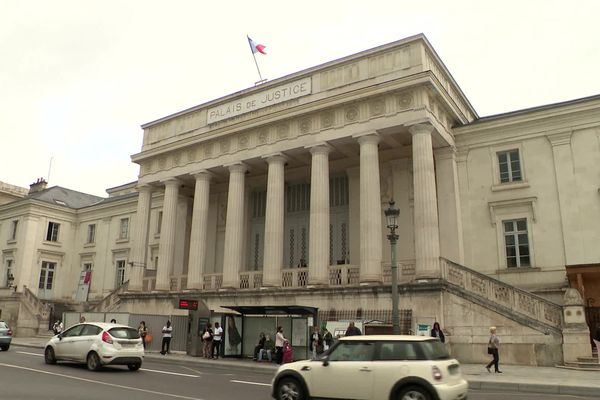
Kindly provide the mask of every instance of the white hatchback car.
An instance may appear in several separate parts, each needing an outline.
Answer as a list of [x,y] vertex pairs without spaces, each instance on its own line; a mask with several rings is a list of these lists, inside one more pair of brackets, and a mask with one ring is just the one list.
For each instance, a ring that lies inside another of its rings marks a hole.
[[303,400],[316,398],[339,399],[428,400],[462,400],[467,398],[468,383],[462,376],[458,361],[450,357],[444,345],[436,339],[422,336],[374,335],[372,336],[355,336],[342,338],[319,360],[306,360],[282,365],[278,370],[272,382],[272,396],[279,400]]
[[124,325],[109,323],[101,323],[92,322],[74,325],[60,334],[56,335],[49,340],[45,346],[45,363],[54,364],[59,361],[85,362],[89,370],[97,370],[106,365],[127,365],[130,370],[135,371],[141,367],[144,356],[144,348],[138,330]]

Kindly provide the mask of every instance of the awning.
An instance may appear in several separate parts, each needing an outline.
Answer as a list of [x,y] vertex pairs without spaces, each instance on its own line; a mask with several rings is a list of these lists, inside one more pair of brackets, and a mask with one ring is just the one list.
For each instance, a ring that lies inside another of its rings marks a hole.
[[277,305],[275,306],[222,306],[220,307],[230,309],[244,315],[302,315],[317,316],[318,308],[314,307],[294,305]]

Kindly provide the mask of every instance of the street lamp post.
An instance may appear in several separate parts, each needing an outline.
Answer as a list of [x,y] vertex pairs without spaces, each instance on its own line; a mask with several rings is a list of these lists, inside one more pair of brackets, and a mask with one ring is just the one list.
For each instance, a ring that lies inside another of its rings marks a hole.
[[394,335],[400,335],[399,316],[399,312],[398,305],[399,301],[398,290],[398,280],[396,256],[396,246],[399,235],[395,234],[398,227],[397,220],[400,210],[394,206],[395,204],[393,199],[389,201],[389,207],[384,211],[387,221],[387,226],[390,230],[390,234],[386,236],[390,242],[391,248],[391,263],[392,285],[392,326]]

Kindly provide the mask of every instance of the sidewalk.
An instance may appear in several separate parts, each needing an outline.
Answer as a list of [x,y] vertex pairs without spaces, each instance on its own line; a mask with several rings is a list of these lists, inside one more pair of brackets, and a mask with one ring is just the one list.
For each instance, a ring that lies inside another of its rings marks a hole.
[[[502,374],[488,373],[483,365],[461,364],[462,373],[468,381],[470,389],[496,390],[506,392],[520,392],[590,396],[598,396],[600,392],[600,372],[592,371],[577,371],[548,367],[539,367],[508,365],[501,365]],[[192,357],[182,353],[176,353],[163,356],[157,352],[146,353],[146,359],[157,360],[168,363],[194,365],[209,365],[224,368],[249,368],[264,371],[276,371],[278,365],[267,363],[259,363],[246,359],[223,358],[216,360],[205,359],[198,357]],[[12,342],[13,346],[21,346],[41,349],[49,338],[32,337],[30,338],[13,338]]]

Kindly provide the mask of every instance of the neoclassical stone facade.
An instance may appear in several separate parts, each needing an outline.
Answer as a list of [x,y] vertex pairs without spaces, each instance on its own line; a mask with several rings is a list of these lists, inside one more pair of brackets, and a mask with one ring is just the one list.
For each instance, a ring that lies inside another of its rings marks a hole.
[[[52,252],[38,249],[38,258],[15,270],[16,288],[30,287],[34,295],[45,253],[69,266],[55,272],[63,283],[54,300],[75,300],[82,266],[91,263],[93,271],[88,299],[99,302],[126,280],[119,309],[128,312],[173,313],[176,298],[189,295],[203,300],[214,313],[225,312],[226,305],[299,305],[319,307],[321,318],[338,321],[379,319],[389,323],[391,304],[391,259],[384,211],[392,198],[400,210],[397,249],[401,289],[400,308],[411,311],[413,323],[439,321],[447,330],[454,350],[466,360],[479,361],[489,325],[500,326],[515,350],[508,361],[547,365],[561,360],[562,295],[567,285],[566,268],[571,265],[600,266],[600,230],[596,223],[600,217],[600,98],[594,97],[480,119],[425,37],[419,35],[312,68],[206,103],[144,125],[143,149],[131,159],[141,167],[138,181],[112,190],[107,200],[78,209],[70,219],[75,235]],[[29,218],[7,205],[0,206],[0,243],[4,259],[19,265],[16,249],[22,242],[8,240],[10,221]],[[541,346],[561,354],[549,360],[534,351]],[[88,242],[90,225],[95,225],[96,242]]]

